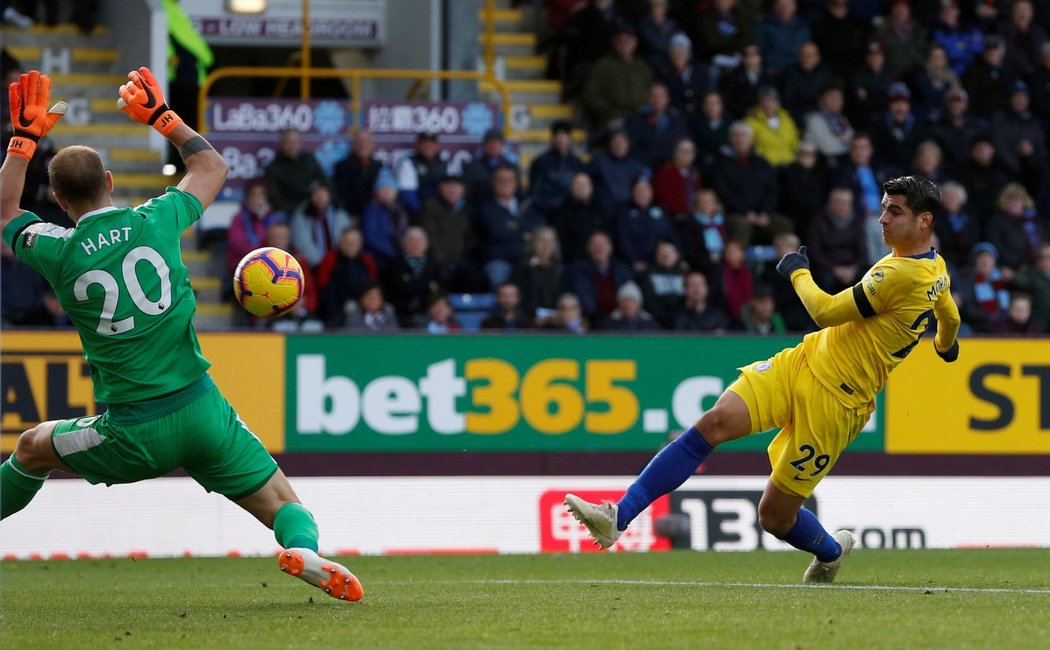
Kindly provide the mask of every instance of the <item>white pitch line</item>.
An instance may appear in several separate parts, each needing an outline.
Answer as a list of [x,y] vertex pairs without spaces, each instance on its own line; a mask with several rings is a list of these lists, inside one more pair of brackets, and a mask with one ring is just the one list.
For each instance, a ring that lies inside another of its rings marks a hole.
[[[928,592],[1050,595],[1050,588],[991,588],[935,586],[852,585],[848,584],[814,584],[810,585],[767,583],[688,581],[630,580],[606,579],[550,580],[528,579],[451,579],[447,580],[425,580],[429,584],[519,585],[584,585],[669,586],[719,588],[795,589],[821,589],[865,591],[912,592]],[[420,581],[397,581],[373,580],[372,583],[395,584],[419,584]]]

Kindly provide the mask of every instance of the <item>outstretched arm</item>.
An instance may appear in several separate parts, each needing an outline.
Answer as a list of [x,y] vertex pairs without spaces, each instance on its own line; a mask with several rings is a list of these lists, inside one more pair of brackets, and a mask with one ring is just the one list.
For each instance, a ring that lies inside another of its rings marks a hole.
[[959,349],[957,337],[961,322],[957,305],[951,295],[950,290],[946,290],[938,298],[934,306],[934,312],[937,322],[937,330],[934,342],[935,350],[940,357],[949,363],[958,359]]
[[164,136],[176,147],[186,163],[187,173],[177,187],[182,190],[194,195],[205,209],[212,203],[225,183],[228,167],[223,159],[203,137],[184,123],[182,119],[165,104],[162,90],[149,68],[143,67],[128,73],[129,81],[119,88],[120,97],[118,104],[122,111],[135,121],[152,127]]
[[66,112],[67,104],[58,101],[51,109],[46,108],[50,100],[51,78],[36,71],[20,75],[19,81],[9,84],[10,109],[14,135],[9,142],[6,158],[0,172],[0,232],[13,219],[23,212],[20,206],[28,164],[36,150],[37,142],[48,133]]
[[796,252],[786,254],[777,265],[777,270],[791,281],[794,288],[810,316],[819,327],[823,328],[861,319],[867,315],[862,312],[862,302],[871,310],[860,284],[832,296],[819,288],[813,279],[804,245]]

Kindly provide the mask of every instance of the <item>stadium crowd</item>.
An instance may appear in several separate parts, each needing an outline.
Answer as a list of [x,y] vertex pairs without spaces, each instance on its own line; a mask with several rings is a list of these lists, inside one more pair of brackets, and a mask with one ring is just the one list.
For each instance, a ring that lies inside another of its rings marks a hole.
[[[539,46],[580,117],[552,124],[549,148],[523,169],[498,129],[485,133],[474,160],[453,174],[445,162],[437,134],[419,133],[414,154],[385,167],[367,130],[354,134],[351,153],[327,177],[294,130],[281,133],[278,155],[252,185],[226,233],[227,272],[248,251],[265,244],[292,251],[307,271],[307,293],[296,314],[277,324],[312,329],[456,331],[460,326],[449,295],[492,294],[492,307],[479,324],[483,329],[732,331],[769,334],[815,329],[791,286],[773,267],[782,254],[807,244],[817,283],[831,293],[851,286],[887,250],[878,223],[882,181],[911,172],[929,177],[943,187],[945,211],[934,219],[937,248],[948,262],[966,333],[1037,334],[1050,328],[1050,40],[1050,0],[892,0],[773,0],[539,0],[546,17]],[[30,290],[28,271],[5,249],[2,262],[4,324],[43,324],[62,320],[43,290]],[[573,128],[587,131],[587,152],[574,151]],[[238,309],[234,325],[254,325]],[[47,202],[46,191],[36,191],[31,200]]]

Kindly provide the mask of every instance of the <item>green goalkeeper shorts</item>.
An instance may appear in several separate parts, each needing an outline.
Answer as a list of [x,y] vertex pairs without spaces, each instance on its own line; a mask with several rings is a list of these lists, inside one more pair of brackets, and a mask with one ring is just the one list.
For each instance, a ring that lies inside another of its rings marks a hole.
[[52,433],[52,444],[58,456],[68,467],[91,483],[124,484],[161,476],[181,467],[209,492],[217,492],[235,501],[259,491],[278,469],[277,463],[254,434],[250,431],[213,383],[211,388],[188,403],[167,414],[141,422],[125,423],[108,412],[102,415],[59,421]]

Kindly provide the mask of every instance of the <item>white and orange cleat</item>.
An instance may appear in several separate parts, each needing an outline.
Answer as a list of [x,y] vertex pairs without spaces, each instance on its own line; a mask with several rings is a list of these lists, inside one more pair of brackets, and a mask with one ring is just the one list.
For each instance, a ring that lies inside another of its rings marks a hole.
[[281,570],[319,588],[332,597],[353,602],[359,601],[363,596],[363,588],[358,578],[344,566],[333,561],[325,559],[312,550],[304,548],[288,548],[279,554],[279,566]]

